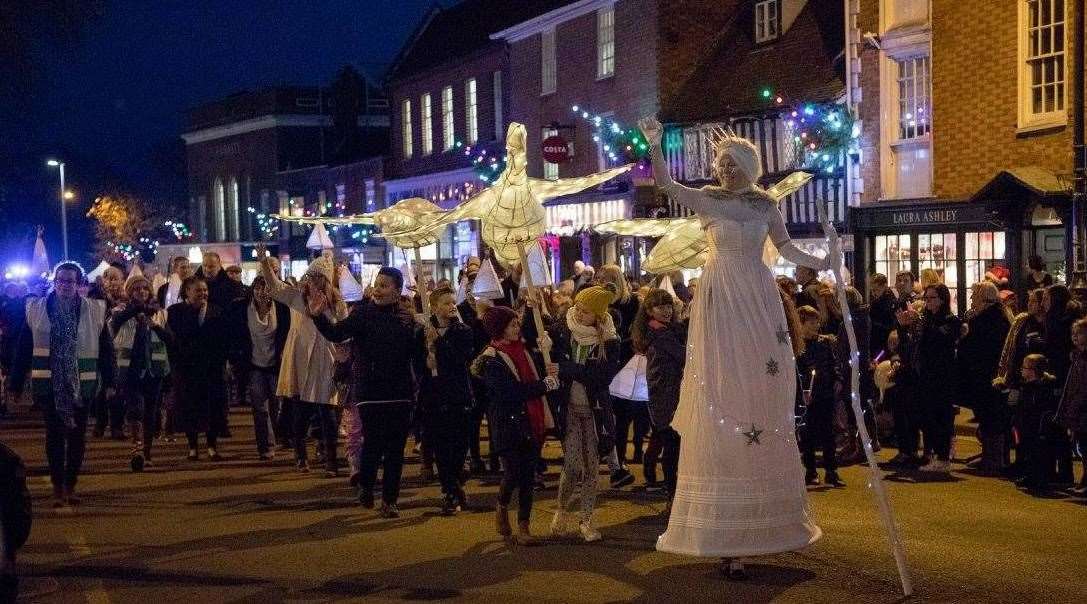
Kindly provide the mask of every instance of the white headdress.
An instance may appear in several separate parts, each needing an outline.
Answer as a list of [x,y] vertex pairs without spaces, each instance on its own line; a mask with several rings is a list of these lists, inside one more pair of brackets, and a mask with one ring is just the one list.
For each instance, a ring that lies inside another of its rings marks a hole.
[[711,131],[711,141],[714,151],[714,170],[725,156],[729,156],[734,160],[741,170],[745,172],[754,184],[763,174],[760,155],[756,146],[748,140],[736,134],[731,127],[722,127],[718,126]]
[[328,257],[323,255],[313,261],[306,270],[306,274],[319,273],[326,277],[330,284],[334,287],[338,286],[333,261]]

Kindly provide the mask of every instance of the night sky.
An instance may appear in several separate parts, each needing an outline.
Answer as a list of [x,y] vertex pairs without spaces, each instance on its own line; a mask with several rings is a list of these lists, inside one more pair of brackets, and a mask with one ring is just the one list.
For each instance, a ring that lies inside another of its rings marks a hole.
[[78,209],[69,207],[71,248],[89,253],[89,225],[72,219],[83,215],[95,195],[114,186],[161,203],[184,200],[182,122],[184,109],[242,90],[278,84],[326,85],[341,66],[348,64],[377,81],[434,0],[317,0],[313,1],[131,0],[44,0],[32,2],[0,0],[5,5],[0,12],[0,32],[15,30],[14,42],[0,46],[0,78],[10,82],[0,90],[0,249],[0,269],[9,257],[29,252],[24,243],[34,223],[46,223],[51,260],[60,254],[56,170],[44,167],[45,157],[60,156],[66,163],[68,181],[80,196]]

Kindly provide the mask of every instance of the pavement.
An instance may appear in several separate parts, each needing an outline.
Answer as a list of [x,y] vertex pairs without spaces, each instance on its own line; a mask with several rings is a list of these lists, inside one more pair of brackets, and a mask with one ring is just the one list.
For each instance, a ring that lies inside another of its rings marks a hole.
[[[241,603],[383,601],[529,602],[1087,602],[1087,500],[1066,495],[1031,498],[1004,481],[976,476],[957,463],[950,481],[924,482],[917,475],[884,473],[907,553],[916,595],[905,600],[862,466],[843,469],[848,488],[810,488],[810,504],[825,537],[804,551],[750,559],[748,581],[732,582],[719,578],[715,561],[658,553],[652,546],[665,525],[664,501],[637,486],[600,493],[596,518],[604,539],[600,542],[550,541],[535,547],[508,547],[494,533],[492,512],[497,480],[472,480],[467,488],[476,511],[440,517],[438,486],[419,482],[417,460],[406,468],[400,519],[385,520],[359,506],[345,480],[296,473],[287,454],[270,463],[257,461],[248,413],[233,412],[234,437],[224,442],[225,463],[186,462],[184,443],[157,444],[154,467],[138,475],[127,469],[128,444],[92,438],[79,490],[84,502],[75,508],[50,509],[43,457],[43,430],[30,415],[0,425],[0,439],[16,449],[29,463],[36,520],[30,541],[20,553],[21,602]],[[545,534],[553,509],[558,466],[550,466],[549,489],[538,494],[533,520],[534,533]],[[960,436],[956,446],[960,458],[977,452],[977,442]],[[544,455],[559,458],[559,444],[551,442]],[[894,450],[879,453],[886,460]]]

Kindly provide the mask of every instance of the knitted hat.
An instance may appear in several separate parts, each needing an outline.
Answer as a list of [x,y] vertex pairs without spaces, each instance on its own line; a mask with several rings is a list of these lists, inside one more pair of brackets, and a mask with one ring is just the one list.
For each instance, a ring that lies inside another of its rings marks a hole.
[[593,286],[582,289],[575,297],[575,305],[578,305],[591,312],[598,317],[602,317],[608,313],[609,306],[615,298],[616,294],[616,290],[613,284],[608,283],[600,286]]
[[518,317],[517,313],[508,307],[500,306],[492,306],[484,311],[481,317],[481,321],[485,330],[492,339],[500,339],[510,323]]

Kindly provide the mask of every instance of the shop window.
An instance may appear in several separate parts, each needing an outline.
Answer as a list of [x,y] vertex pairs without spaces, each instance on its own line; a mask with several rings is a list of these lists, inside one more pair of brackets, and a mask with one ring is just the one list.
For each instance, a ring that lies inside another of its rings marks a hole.
[[1001,231],[995,232],[965,232],[965,286],[968,290],[974,284],[984,280],[985,273],[995,265],[1005,265],[1005,233]]
[[896,274],[902,271],[913,271],[911,256],[912,245],[909,233],[896,235],[876,236],[874,255],[876,272],[886,275],[892,283]]
[[951,233],[918,234],[918,273],[927,269],[934,269],[940,276],[942,281],[950,291],[952,304],[951,305],[951,312],[957,312],[958,279],[957,250],[957,233]]
[[1019,2],[1019,128],[1027,129],[1066,124],[1067,116],[1065,108],[1066,92],[1065,80],[1066,28],[1065,0],[1027,0]]

